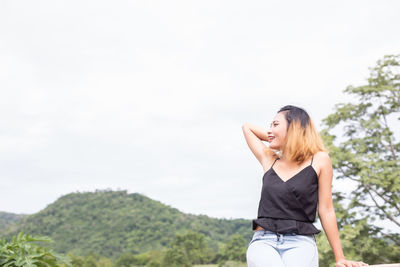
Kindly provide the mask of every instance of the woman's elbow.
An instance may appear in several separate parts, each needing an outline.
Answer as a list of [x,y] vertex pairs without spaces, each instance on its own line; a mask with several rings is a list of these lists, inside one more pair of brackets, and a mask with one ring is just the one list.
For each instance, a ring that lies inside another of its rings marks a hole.
[[318,207],[318,215],[319,217],[323,217],[330,214],[335,214],[335,212],[334,207],[329,205],[329,206],[322,207]]

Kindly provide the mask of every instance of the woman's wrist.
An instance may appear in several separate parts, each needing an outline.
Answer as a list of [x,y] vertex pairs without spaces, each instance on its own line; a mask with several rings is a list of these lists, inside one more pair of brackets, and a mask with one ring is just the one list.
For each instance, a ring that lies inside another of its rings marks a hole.
[[338,262],[342,260],[346,260],[345,259],[344,255],[343,255],[336,257],[335,255],[335,261]]
[[268,141],[268,135],[267,130],[259,126],[252,123],[245,123],[245,126],[252,132],[262,141]]

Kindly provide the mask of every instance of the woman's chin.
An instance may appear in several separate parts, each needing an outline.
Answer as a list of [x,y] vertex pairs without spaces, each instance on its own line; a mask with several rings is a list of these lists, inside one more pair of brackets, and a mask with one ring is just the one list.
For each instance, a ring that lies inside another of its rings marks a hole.
[[277,146],[269,144],[269,148],[275,150],[279,150],[279,146]]

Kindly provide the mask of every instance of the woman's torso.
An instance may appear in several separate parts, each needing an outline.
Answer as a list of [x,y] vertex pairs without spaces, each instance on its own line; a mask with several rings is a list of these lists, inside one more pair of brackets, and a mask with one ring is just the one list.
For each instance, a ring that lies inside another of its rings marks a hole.
[[[318,198],[318,175],[316,169],[312,166],[313,158],[306,164],[302,164],[300,169],[293,175],[294,169],[284,171],[284,163],[277,166],[276,162],[280,160],[277,158],[269,169],[264,173],[263,180],[263,184],[259,206],[257,220],[253,220],[253,230],[265,230],[287,232],[296,232],[300,234],[316,234],[321,232],[311,224],[315,219],[316,210]],[[282,172],[284,175],[280,175]]]

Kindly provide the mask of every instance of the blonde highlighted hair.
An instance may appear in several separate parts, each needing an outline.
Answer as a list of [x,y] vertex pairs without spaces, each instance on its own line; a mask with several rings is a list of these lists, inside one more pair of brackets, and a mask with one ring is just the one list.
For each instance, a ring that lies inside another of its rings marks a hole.
[[316,153],[320,151],[327,151],[324,145],[322,140],[317,131],[312,120],[304,109],[294,106],[288,105],[281,108],[278,112],[284,112],[286,119],[288,123],[287,133],[285,143],[282,149],[282,152],[289,160],[297,162],[299,164],[306,160],[312,156]]

